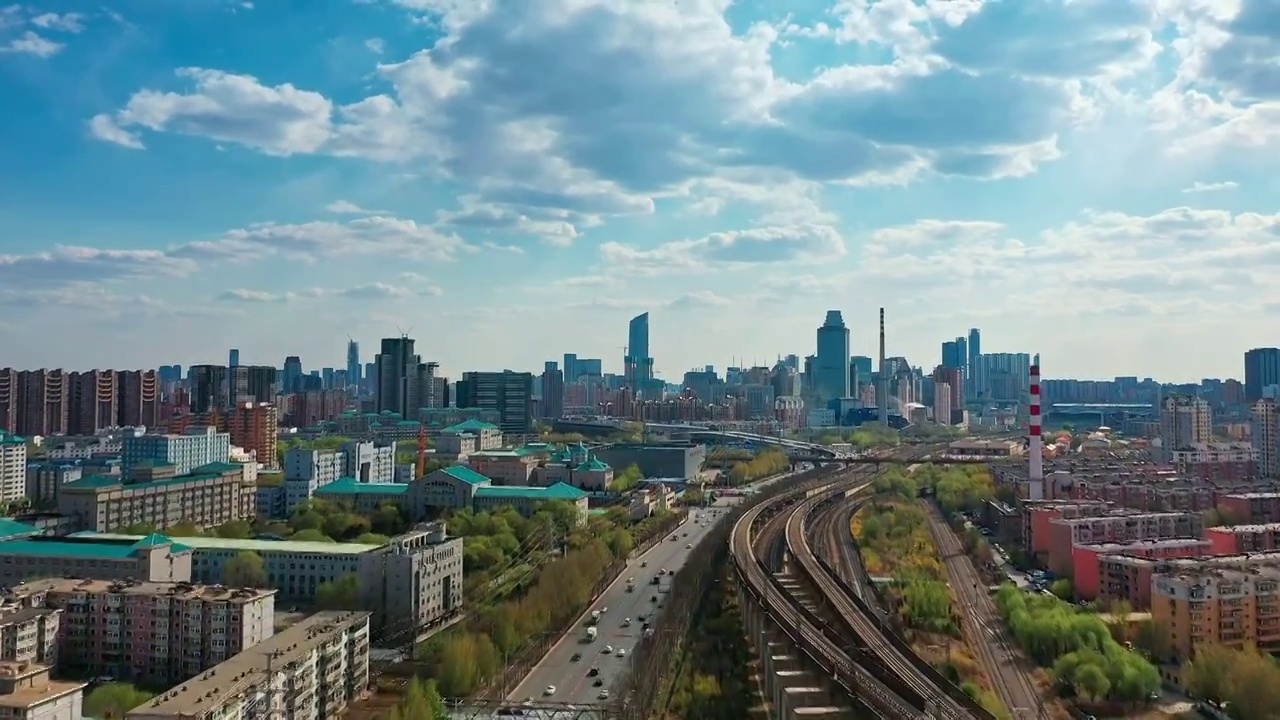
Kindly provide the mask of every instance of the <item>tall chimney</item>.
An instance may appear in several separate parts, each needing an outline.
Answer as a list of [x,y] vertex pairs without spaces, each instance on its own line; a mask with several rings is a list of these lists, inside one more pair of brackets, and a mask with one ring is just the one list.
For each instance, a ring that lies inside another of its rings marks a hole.
[[879,373],[877,395],[878,421],[882,427],[888,427],[888,394],[889,382],[886,365],[885,326],[885,312],[883,306],[879,310]]
[[1028,447],[1029,457],[1029,479],[1032,484],[1033,492],[1038,483],[1042,489],[1044,476],[1043,469],[1043,455],[1040,382],[1041,384],[1040,365],[1030,365],[1030,382],[1029,443]]

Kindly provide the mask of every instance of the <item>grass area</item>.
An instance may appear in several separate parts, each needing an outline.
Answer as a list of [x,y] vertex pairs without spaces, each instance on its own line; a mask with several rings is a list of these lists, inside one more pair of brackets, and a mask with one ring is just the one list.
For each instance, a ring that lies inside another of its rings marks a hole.
[[960,628],[954,598],[946,581],[946,574],[928,528],[928,517],[911,496],[901,495],[876,496],[853,516],[850,529],[859,544],[863,563],[869,574],[876,577],[892,577],[895,581],[883,591],[884,597],[901,622],[906,638],[916,653],[949,678],[998,718],[1012,717],[992,688],[990,681]]

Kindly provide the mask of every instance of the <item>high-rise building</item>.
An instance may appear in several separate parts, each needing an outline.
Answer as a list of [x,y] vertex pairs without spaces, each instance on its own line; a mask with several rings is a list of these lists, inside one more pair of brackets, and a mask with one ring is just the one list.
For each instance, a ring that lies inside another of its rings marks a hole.
[[75,435],[93,435],[103,430],[116,426],[119,418],[119,399],[116,372],[111,370],[93,370],[84,372],[74,372],[70,374],[71,400],[68,422],[68,433]]
[[942,367],[963,369],[965,366],[965,361],[960,358],[960,349],[956,340],[942,342],[941,355],[941,363]]
[[0,368],[0,430],[11,432],[17,432],[17,420],[19,412],[19,372],[13,368]]
[[215,463],[226,464],[230,456],[230,436],[211,427],[192,427],[183,435],[164,434],[158,435],[126,436],[123,441],[121,460],[121,474],[126,480],[131,477],[133,468],[147,465],[173,465],[173,475],[187,475],[197,468]]
[[981,336],[979,328],[971,328],[969,331],[967,347],[968,357],[965,374],[966,378],[966,396],[970,396],[975,394],[974,378],[974,369],[981,354]]
[[254,454],[258,463],[267,468],[277,468],[279,464],[277,450],[278,444],[279,420],[277,407],[273,403],[263,402],[244,402],[235,404],[229,413],[222,415],[220,423],[227,433],[232,444]]
[[845,326],[840,310],[828,310],[824,323],[816,332],[816,360],[814,369],[813,392],[821,402],[842,398],[849,397],[849,366],[851,358],[850,347],[850,330]]
[[1261,475],[1268,477],[1280,477],[1280,400],[1273,398],[1262,398],[1254,402],[1251,411],[1251,438],[1253,447],[1257,449],[1259,456],[1258,466]]
[[282,374],[282,392],[287,393],[294,393],[304,391],[305,389],[303,375],[304,377],[303,367],[299,356],[287,356],[284,363]]
[[576,381],[578,377],[577,355],[572,353],[565,353],[563,360],[563,375],[565,383],[572,383]]
[[229,350],[228,361],[228,368],[237,368],[240,364],[240,353],[239,349],[233,348]]
[[456,386],[457,404],[458,408],[478,408],[497,412],[499,420],[498,424],[505,436],[529,434],[532,428],[533,377],[531,373],[505,370],[501,372],[466,372]]
[[276,396],[277,369],[271,366],[257,365],[229,367],[228,396],[224,406],[232,406],[247,403],[274,403]]
[[653,359],[650,355],[649,332],[649,315],[646,311],[630,320],[628,331],[628,344],[626,354],[624,358],[624,372],[628,385],[634,389],[642,388],[645,383],[653,378]]
[[361,374],[360,351],[359,342],[349,339],[347,347],[347,368],[346,381],[348,386],[359,386],[362,378]]
[[1271,386],[1280,386],[1280,348],[1255,348],[1245,352],[1245,401],[1251,403],[1256,401],[1265,395],[1264,390]]
[[1192,447],[1201,444],[1209,444],[1212,440],[1212,414],[1209,404],[1200,398],[1185,396],[1169,396],[1164,398],[1161,405],[1160,422],[1160,439],[1161,443],[1157,457],[1161,462],[1171,462],[1175,450]]
[[564,407],[564,379],[556,361],[547,361],[544,366],[544,370],[541,376],[542,406],[542,414],[544,418],[555,420],[563,417]]
[[20,499],[26,495],[26,473],[27,453],[26,444],[23,438],[8,433],[0,428],[0,502],[8,503]]
[[10,431],[29,437],[67,434],[71,400],[70,375],[63,369],[42,369],[19,372],[19,397],[22,405],[18,415],[18,427]]
[[159,423],[160,398],[160,384],[157,371],[153,370],[134,370],[117,372],[116,384],[119,395],[118,406],[119,414],[117,424],[122,427],[153,427]]
[[228,396],[228,372],[226,367],[222,366],[204,364],[190,366],[189,373],[191,388],[191,412],[196,413],[205,413],[225,407]]
[[376,360],[377,387],[375,394],[375,405],[378,412],[389,411],[400,414],[407,420],[417,418],[418,410],[424,408],[440,407],[445,398],[439,397],[438,362],[423,363],[419,355],[414,353],[414,340],[406,336],[382,339],[381,351]]

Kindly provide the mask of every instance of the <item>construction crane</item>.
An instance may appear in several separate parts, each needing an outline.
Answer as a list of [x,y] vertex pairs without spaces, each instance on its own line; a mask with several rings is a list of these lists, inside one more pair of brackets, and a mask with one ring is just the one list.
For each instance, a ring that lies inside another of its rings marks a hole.
[[420,423],[416,456],[415,479],[420,479],[425,476],[427,436],[425,423]]

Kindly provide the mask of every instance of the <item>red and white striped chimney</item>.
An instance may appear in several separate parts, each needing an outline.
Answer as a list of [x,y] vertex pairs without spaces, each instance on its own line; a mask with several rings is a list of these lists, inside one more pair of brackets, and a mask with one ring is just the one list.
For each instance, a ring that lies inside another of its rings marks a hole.
[[1029,441],[1029,479],[1034,482],[1043,480],[1043,457],[1040,378],[1040,368],[1038,364],[1030,366],[1030,387],[1029,392],[1030,398]]

